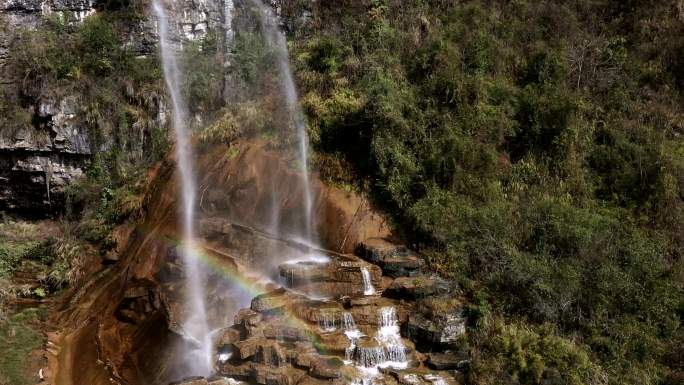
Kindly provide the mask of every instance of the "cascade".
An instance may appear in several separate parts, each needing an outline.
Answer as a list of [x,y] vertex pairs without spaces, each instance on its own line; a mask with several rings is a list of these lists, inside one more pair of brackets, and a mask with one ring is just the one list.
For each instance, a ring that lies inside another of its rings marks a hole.
[[380,327],[376,336],[376,340],[382,344],[386,352],[387,362],[383,363],[383,366],[390,366],[396,368],[404,368],[408,365],[406,357],[405,348],[401,339],[400,330],[395,308],[393,307],[382,307],[380,314]]
[[181,251],[187,278],[186,303],[188,315],[182,325],[187,337],[195,341],[196,350],[187,355],[189,363],[196,374],[205,375],[210,372],[212,360],[212,347],[206,313],[206,306],[204,300],[203,278],[195,243],[195,230],[194,226],[196,189],[193,160],[193,152],[190,141],[190,135],[187,125],[187,106],[181,92],[181,75],[176,59],[174,49],[169,42],[169,26],[167,12],[159,0],[154,0],[153,9],[157,19],[160,44],[162,67],[166,86],[170,95],[173,109],[173,118],[172,122],[176,140],[175,149],[179,173],[180,199],[182,203],[179,211],[182,225],[182,236]]
[[346,311],[343,315],[343,327],[345,331],[349,332],[358,331],[357,327],[352,314]]
[[325,332],[331,332],[337,330],[336,323],[336,314],[333,312],[327,311],[323,311],[319,313],[318,322],[320,329]]
[[345,312],[342,319],[342,327],[343,327],[345,336],[350,340],[350,344],[345,350],[345,363],[349,364],[353,361],[354,353],[358,344],[359,339],[361,338],[362,334],[358,329],[351,313]]
[[387,361],[385,350],[382,346],[358,346],[355,351],[355,362],[360,366],[366,368],[375,368],[379,366]]
[[380,313],[380,325],[381,329],[391,328],[398,327],[398,321],[396,313],[396,309],[393,307],[382,307]]
[[361,270],[363,281],[364,291],[364,295],[373,295],[375,294],[375,290],[372,284],[371,280],[370,273],[367,268],[363,267]]
[[308,141],[305,116],[298,102],[298,96],[292,72],[290,66],[286,37],[279,27],[276,16],[271,8],[264,5],[261,0],[252,0],[253,4],[258,8],[262,30],[268,44],[275,49],[275,54],[281,81],[281,86],[287,109],[291,120],[295,127],[298,144],[298,160],[300,168],[302,184],[301,189],[303,193],[304,206],[303,213],[304,220],[303,227],[304,242],[311,246],[318,244],[313,229],[313,195],[309,179],[308,160]]
[[425,379],[429,381],[434,385],[447,385],[447,383],[444,379],[443,377],[436,375],[432,374],[428,374],[424,376]]

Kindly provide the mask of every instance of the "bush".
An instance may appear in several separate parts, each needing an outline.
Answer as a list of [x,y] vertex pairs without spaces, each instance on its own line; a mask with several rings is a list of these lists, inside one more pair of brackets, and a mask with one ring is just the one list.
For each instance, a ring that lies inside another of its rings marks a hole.
[[512,383],[529,384],[580,385],[585,384],[606,384],[605,374],[590,358],[589,349],[570,340],[558,336],[551,325],[547,324],[532,328],[520,323],[506,323],[499,318],[489,322],[475,338],[481,353],[497,359],[484,359],[475,361],[473,371],[468,375],[475,378],[487,378],[493,382],[497,378],[502,379],[508,377]]
[[365,186],[378,204],[389,212],[408,243],[423,251],[432,267],[456,280],[470,299],[487,299],[487,313],[500,320],[500,325],[486,330],[494,341],[479,353],[487,369],[473,373],[471,383],[655,384],[677,376],[677,368],[664,358],[672,337],[681,332],[684,279],[681,272],[684,218],[684,184],[680,130],[682,94],[677,74],[681,26],[671,3],[633,2],[626,6],[611,2],[580,3],[479,1],[461,2],[374,0],[362,13],[341,17],[320,13],[308,40],[293,43],[305,110],[309,118],[311,138],[322,174],[333,181],[347,178],[336,165],[351,165],[356,186]]

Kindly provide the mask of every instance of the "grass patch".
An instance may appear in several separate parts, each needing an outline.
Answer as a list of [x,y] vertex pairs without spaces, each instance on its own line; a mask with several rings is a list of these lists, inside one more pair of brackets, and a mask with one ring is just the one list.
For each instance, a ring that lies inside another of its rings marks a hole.
[[27,372],[30,362],[29,358],[33,350],[40,348],[44,341],[44,337],[39,330],[40,325],[41,311],[37,309],[28,309],[19,313],[0,320],[0,385],[24,385],[31,384],[35,382]]

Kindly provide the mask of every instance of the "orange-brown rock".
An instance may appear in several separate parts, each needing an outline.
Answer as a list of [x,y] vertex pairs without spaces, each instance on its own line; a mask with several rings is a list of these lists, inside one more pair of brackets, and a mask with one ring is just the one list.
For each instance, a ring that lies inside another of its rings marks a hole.
[[[53,321],[63,330],[59,338],[59,361],[54,373],[60,385],[108,385],[112,382],[153,385],[165,385],[184,377],[189,370],[183,352],[196,343],[184,338],[183,321],[189,314],[185,302],[185,270],[177,249],[179,234],[177,202],[178,189],[174,159],[168,158],[148,174],[141,222],[131,231],[123,232],[117,239],[116,257],[108,259],[109,265],[87,277],[83,284],[66,294],[59,313]],[[201,154],[197,164],[199,230],[207,238],[199,240],[203,262],[212,268],[205,282],[207,308],[211,330],[228,327],[246,300],[235,295],[236,277],[251,295],[273,285],[262,285],[245,279],[250,268],[272,277],[281,262],[268,257],[275,250],[286,249],[294,253],[301,253],[301,245],[285,240],[273,239],[261,231],[268,228],[272,206],[271,185],[277,185],[279,192],[278,205],[282,212],[280,226],[284,234],[295,230],[301,220],[302,204],[299,174],[289,167],[291,156],[271,148],[263,140],[216,147]],[[282,291],[255,298],[251,305],[251,313],[238,317],[240,335],[232,331],[223,333],[224,343],[234,346],[233,358],[222,366],[220,374],[264,384],[294,385],[305,377],[308,370],[298,369],[289,364],[273,367],[276,361],[261,359],[265,363],[235,362],[243,358],[247,360],[260,354],[275,355],[279,364],[298,354],[294,344],[320,332],[313,320],[317,303],[290,292]],[[324,185],[313,177],[313,190],[316,197],[314,208],[319,237],[326,248],[341,253],[351,253],[356,245],[370,238],[390,238],[391,234],[384,217],[373,210],[365,199],[355,194]],[[330,291],[351,291],[335,285],[357,285],[359,277],[358,266],[346,270],[342,265],[331,283]],[[276,328],[270,318],[281,315],[300,320],[303,333],[294,331],[300,325]],[[374,285],[382,286],[378,271],[369,265]],[[281,337],[287,342],[274,352],[272,342]],[[367,324],[378,317],[369,310]],[[396,309],[403,320],[407,311]],[[330,341],[337,351],[340,341]]]

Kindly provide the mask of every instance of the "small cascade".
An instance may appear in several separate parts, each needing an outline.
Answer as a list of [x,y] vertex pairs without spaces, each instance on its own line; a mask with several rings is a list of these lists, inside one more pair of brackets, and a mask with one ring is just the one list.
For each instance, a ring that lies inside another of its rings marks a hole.
[[344,330],[344,333],[349,340],[350,344],[345,350],[345,363],[348,364],[352,363],[354,357],[354,353],[358,344],[359,339],[362,337],[362,333],[358,329],[351,313],[345,312],[342,319],[342,326]]
[[327,332],[332,332],[337,330],[337,326],[336,313],[328,311],[323,311],[319,313],[318,322],[319,327],[322,331]]
[[387,328],[398,328],[398,320],[395,307],[382,307],[380,313],[380,326],[381,330]]
[[373,295],[375,294],[375,290],[372,284],[371,280],[370,273],[367,268],[363,267],[361,270],[363,281],[364,291],[364,295]]
[[405,348],[401,338],[398,318],[394,307],[382,307],[379,316],[380,325],[375,338],[371,341],[361,341],[362,334],[357,328],[351,313],[343,313],[342,323],[346,335],[350,341],[349,347],[345,349],[345,364],[353,363],[365,377],[354,380],[364,384],[373,384],[372,379],[379,375],[378,369],[389,367],[397,369],[405,369],[408,365]]
[[438,375],[431,374],[427,374],[423,377],[434,385],[447,385],[447,384],[446,380],[442,377]]
[[226,363],[231,358],[232,354],[232,352],[228,349],[224,347],[220,349],[219,349],[217,353],[217,359],[218,363],[222,365]]
[[358,332],[358,330],[352,314],[346,311],[343,315],[343,320],[342,318],[343,325],[342,325],[346,333],[347,332]]
[[380,328],[375,339],[385,348],[387,361],[383,366],[390,366],[396,368],[406,368],[407,362],[405,348],[401,339],[400,329],[396,312],[395,307],[382,307],[380,313]]
[[372,378],[356,378],[351,381],[351,385],[373,385],[374,383]]
[[387,360],[385,349],[381,346],[367,346],[369,347],[358,346],[355,351],[354,358],[357,365],[366,368],[376,368],[384,364]]

